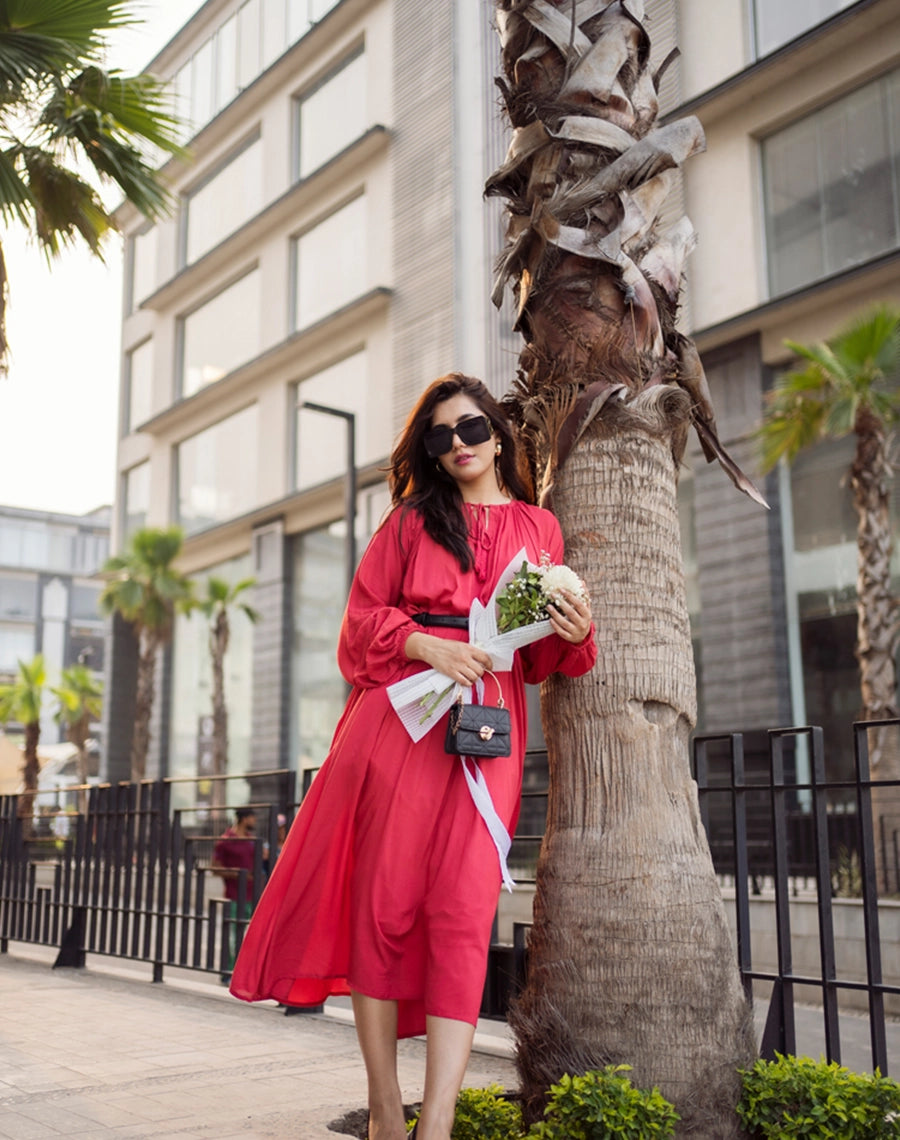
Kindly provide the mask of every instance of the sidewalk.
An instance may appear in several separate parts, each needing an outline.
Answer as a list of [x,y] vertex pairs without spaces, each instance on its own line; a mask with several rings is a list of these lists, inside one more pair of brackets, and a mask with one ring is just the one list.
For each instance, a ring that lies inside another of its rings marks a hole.
[[[235,1000],[212,977],[167,968],[165,983],[153,986],[148,965],[90,956],[87,970],[52,970],[56,950],[14,942],[0,963],[0,1140],[50,1140],[61,1136],[90,1140],[325,1140],[339,1140],[327,1124],[366,1104],[365,1076],[346,1000],[329,1004],[327,1015],[286,1016],[273,1002],[250,1006]],[[465,1083],[480,1088],[494,1081],[507,1088],[516,1086],[509,1033],[504,1023],[481,1021]],[[841,1019],[842,1060],[851,1069],[869,1070],[868,1020],[845,1014]],[[421,1098],[425,1056],[424,1042],[416,1039],[399,1043],[401,1086],[407,1103]],[[817,1057],[822,1049],[821,1011],[797,1007],[798,1051]],[[889,1053],[895,1078],[900,1067],[900,1023],[888,1024]],[[766,1013],[757,1009],[758,1031]]]
[[[212,1140],[339,1140],[327,1123],[365,1105],[367,1086],[348,1009],[332,1015],[288,1016],[272,1002],[249,1006],[236,1000],[209,978],[151,984],[148,967],[112,970],[123,964],[105,960],[84,971],[50,969],[55,953],[14,942],[0,961],[0,1132],[2,1140],[48,1140],[62,1136],[90,1140],[195,1140],[202,1137]],[[425,1056],[424,1042],[412,1040],[399,1043],[401,1084],[407,1103],[421,1098]],[[514,1069],[507,1057],[474,1052],[465,1083],[481,1087],[495,1080],[506,1088],[515,1083]],[[480,1047],[508,1053],[507,1041],[482,1037]]]

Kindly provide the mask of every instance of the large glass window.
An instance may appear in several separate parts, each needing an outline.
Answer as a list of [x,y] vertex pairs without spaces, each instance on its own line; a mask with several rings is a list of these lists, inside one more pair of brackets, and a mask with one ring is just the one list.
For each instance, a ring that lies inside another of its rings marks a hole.
[[[191,616],[179,615],[176,620],[173,644],[171,698],[170,775],[174,777],[200,777],[203,773],[204,744],[208,736],[208,722],[212,714],[212,669],[209,648],[208,620],[195,611]],[[225,658],[224,682],[228,722],[228,745],[227,770],[229,774],[243,773],[250,769],[252,698],[252,622],[237,609],[230,617],[230,642]],[[233,584],[250,576],[250,557],[246,555],[206,569],[199,577],[217,576]],[[173,794],[183,799],[177,806],[193,806],[198,802],[210,802],[209,781],[195,785],[173,785]],[[248,802],[249,788],[243,780],[228,780],[227,802],[232,807]],[[252,605],[251,591],[241,598]]]
[[0,579],[0,621],[34,621],[37,613],[37,580],[33,577],[14,577],[3,575]]
[[125,472],[124,487],[123,538],[127,540],[128,536],[136,530],[146,526],[149,510],[150,488],[150,462],[143,462]]
[[73,583],[70,598],[70,620],[82,622],[100,621],[99,599],[102,591],[102,586],[90,583],[77,583]]
[[355,414],[356,460],[358,466],[375,458],[368,453],[365,436],[368,419],[368,385],[366,352],[361,351],[329,367],[300,383],[297,387],[294,478],[294,489],[304,489],[345,474],[347,466],[347,423],[343,418],[299,407],[300,401],[309,401]]
[[182,355],[181,388],[183,396],[189,396],[203,387],[218,380],[259,353],[261,345],[260,312],[260,276],[258,270],[253,270],[182,319]]
[[900,71],[896,71],[845,96],[762,141],[769,282],[772,294],[784,293],[895,248],[900,240]]
[[252,405],[180,443],[177,449],[178,491],[178,522],[189,535],[245,513],[257,505],[257,406]]
[[71,571],[74,557],[74,541],[77,531],[73,528],[24,519],[7,519],[0,521],[0,564],[31,569]]
[[35,655],[35,632],[33,627],[21,626],[12,626],[0,624],[0,674],[14,674],[17,670],[19,661],[29,661]]
[[126,370],[127,374],[127,413],[126,428],[128,433],[133,432],[137,426],[149,419],[153,410],[153,339],[148,339],[128,354]]
[[335,583],[344,581],[344,526],[337,524],[298,536],[294,543],[292,675],[291,686],[291,707],[295,710],[291,726],[291,749],[298,772],[318,768],[324,760],[346,697],[346,689],[336,662],[336,648],[345,601],[343,590],[335,589]]
[[366,199],[362,194],[295,240],[295,329],[303,328],[345,305],[365,292],[368,285],[366,249],[367,231]]
[[133,236],[130,240],[131,248],[129,293],[129,311],[133,311],[145,297],[155,290],[157,282],[157,263],[158,231],[155,226],[144,232]]
[[[849,726],[860,714],[860,676],[854,653],[856,642],[856,588],[857,566],[856,518],[847,473],[854,454],[855,440],[851,438],[821,443],[798,457],[790,472],[791,507],[793,519],[793,546],[791,572],[799,624],[806,723],[823,726],[827,743],[826,758],[832,778],[845,777],[852,769],[852,743]],[[892,530],[900,527],[900,486],[895,478],[891,491]],[[900,573],[900,551],[894,551],[894,581]]]
[[186,264],[194,261],[259,212],[263,198],[262,140],[257,136],[202,185],[184,198],[184,259]]
[[369,122],[366,92],[366,55],[361,50],[342,64],[340,69],[297,99],[296,122],[298,133],[299,178],[304,178],[363,134]]
[[855,0],[768,0],[754,0],[754,9],[757,56],[765,55],[834,15],[842,9],[850,6]]

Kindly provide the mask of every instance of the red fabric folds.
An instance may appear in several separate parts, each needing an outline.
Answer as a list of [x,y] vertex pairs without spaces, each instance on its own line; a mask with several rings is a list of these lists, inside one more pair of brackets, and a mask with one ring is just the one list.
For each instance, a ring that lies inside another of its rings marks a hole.
[[[523,545],[535,563],[546,550],[554,562],[563,561],[562,539],[554,515],[525,503],[481,507],[472,524],[477,570],[463,574],[452,556],[428,537],[417,515],[395,511],[374,537],[361,561],[345,613],[338,651],[340,670],[354,687],[335,732],[331,750],[305,798],[246,933],[230,986],[234,996],[250,1001],[273,998],[286,1004],[311,1005],[350,990],[398,1002],[400,1037],[424,1033],[426,1013],[475,1023],[480,1005],[491,926],[501,881],[496,849],[471,800],[459,759],[443,752],[444,719],[414,745],[388,702],[385,686],[426,667],[405,657],[405,641],[418,628],[410,616],[419,612],[467,615],[474,596],[486,602],[500,573]],[[512,756],[481,762],[497,812],[512,834],[518,813],[526,729],[524,681],[537,682],[556,669],[574,677],[590,670],[597,655],[592,635],[576,647],[553,635],[518,651],[512,672],[499,675],[512,717]],[[428,632],[465,641],[466,631],[440,628]]]

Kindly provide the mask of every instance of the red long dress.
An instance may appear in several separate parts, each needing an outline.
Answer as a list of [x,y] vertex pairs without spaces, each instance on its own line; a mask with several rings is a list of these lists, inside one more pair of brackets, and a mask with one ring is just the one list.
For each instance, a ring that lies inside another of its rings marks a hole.
[[[398,1001],[398,1036],[423,1034],[426,1014],[476,1023],[480,1007],[491,928],[501,882],[497,850],[471,799],[460,759],[443,751],[446,717],[414,744],[388,701],[385,687],[427,666],[405,658],[404,643],[420,627],[410,619],[416,612],[467,615],[474,596],[486,602],[503,570],[523,546],[534,563],[546,551],[556,563],[564,561],[562,538],[554,515],[526,503],[467,508],[476,567],[464,574],[453,556],[427,536],[418,514],[395,510],[371,541],[360,563],[344,617],[338,652],[340,670],[353,687],[327,757],[304,800],[248,928],[233,974],[230,992],[248,1002],[271,998],[290,1005],[316,1005],[332,994],[358,993]],[[512,756],[480,761],[498,815],[512,835],[518,814],[526,731],[525,682],[538,682],[555,670],[577,677],[591,669],[597,654],[592,634],[576,647],[553,634],[517,652],[511,673],[498,674],[512,718]],[[432,628],[428,632],[465,641],[466,630]],[[486,701],[496,699],[488,678]]]

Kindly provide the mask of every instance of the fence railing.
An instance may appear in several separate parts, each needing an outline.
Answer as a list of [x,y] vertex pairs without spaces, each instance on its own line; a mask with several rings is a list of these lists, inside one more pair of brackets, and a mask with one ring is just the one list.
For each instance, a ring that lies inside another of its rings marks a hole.
[[[228,973],[251,911],[264,885],[269,853],[278,851],[278,814],[293,816],[296,776],[285,769],[240,776],[252,787],[250,804],[257,812],[257,836],[244,841],[253,848],[252,869],[239,869],[230,891],[213,870],[213,852],[232,815],[224,809],[172,807],[173,787],[190,781],[171,780],[90,787],[86,812],[49,811],[38,821],[51,826],[35,829],[34,820],[19,817],[17,796],[0,797],[0,952],[7,952],[9,941],[26,941],[60,948],[56,965],[83,966],[87,953],[129,958],[151,964],[154,981],[161,981],[165,966]],[[253,803],[254,784],[263,789],[266,796]]]
[[[828,1059],[841,1061],[838,997],[842,991],[863,991],[868,1007],[873,1064],[887,1074],[885,995],[900,995],[900,986],[883,980],[878,896],[899,891],[900,781],[870,778],[870,733],[900,731],[900,720],[855,723],[853,778],[827,780],[822,730],[811,727],[771,730],[766,769],[747,770],[742,734],[705,735],[694,739],[693,763],[701,811],[717,874],[733,883],[738,966],[748,995],[756,982],[771,983],[772,991],[762,1045],[764,1055],[795,1052],[794,1004],[796,987],[813,986],[820,994]],[[278,814],[293,819],[296,793],[294,772],[280,770],[244,775],[259,819],[251,869],[240,870],[230,899],[212,868],[214,846],[229,820],[226,812],[192,805],[179,780],[91,787],[86,813],[50,812],[51,820],[66,825],[30,837],[31,822],[19,818],[17,797],[0,797],[0,953],[14,940],[58,947],[57,965],[83,965],[87,952],[146,961],[159,982],[167,966],[227,974],[278,847]],[[835,949],[833,900],[842,874],[848,874],[862,905],[865,937],[865,980],[839,976]],[[505,1016],[509,1001],[525,978],[528,926],[515,923],[512,945],[492,945],[482,1011],[485,1016]],[[546,787],[545,753],[531,756],[514,854],[526,869],[533,864],[544,823]],[[794,971],[790,905],[800,892],[816,906],[819,937],[819,971]],[[773,895],[778,968],[755,969],[751,952],[751,897],[764,889]],[[796,757],[806,751],[810,778],[797,780]]]

